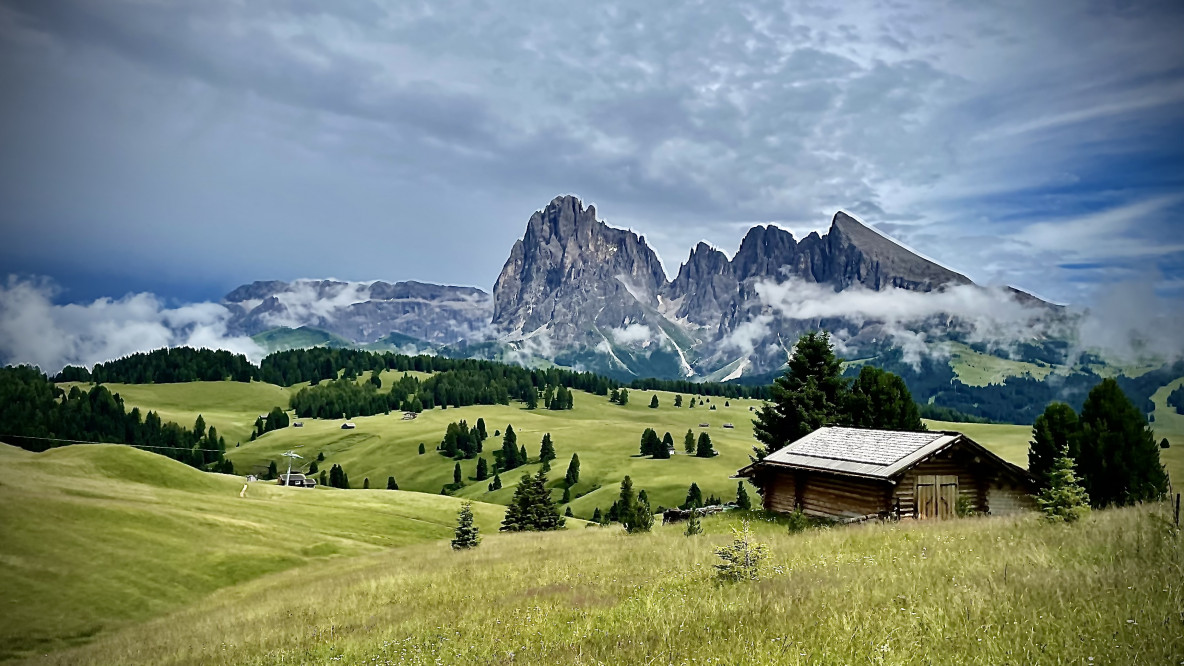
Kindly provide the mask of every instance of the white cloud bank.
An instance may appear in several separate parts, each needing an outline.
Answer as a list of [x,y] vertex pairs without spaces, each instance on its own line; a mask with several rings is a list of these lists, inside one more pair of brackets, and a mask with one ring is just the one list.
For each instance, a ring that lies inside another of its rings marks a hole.
[[89,366],[133,353],[166,347],[184,346],[225,350],[243,354],[256,363],[266,352],[248,337],[227,335],[228,310],[220,304],[207,302],[169,308],[151,293],[132,294],[119,299],[102,298],[86,304],[57,305],[52,302],[58,288],[48,280],[19,279],[12,275],[0,287],[0,362],[34,364],[51,374],[68,365]]

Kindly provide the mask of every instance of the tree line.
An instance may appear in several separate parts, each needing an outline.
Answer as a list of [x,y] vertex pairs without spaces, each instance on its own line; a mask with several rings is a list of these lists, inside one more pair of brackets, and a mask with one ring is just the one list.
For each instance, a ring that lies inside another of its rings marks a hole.
[[38,369],[28,366],[0,368],[0,435],[6,441],[31,451],[40,451],[77,441],[118,443],[141,447],[200,469],[233,474],[233,465],[224,457],[225,441],[212,426],[208,428],[200,414],[191,430],[174,423],[164,422],[153,410],[143,415],[137,407],[127,411],[121,397],[99,384],[84,392],[75,385],[68,392],[56,386]]
[[142,384],[229,380],[243,382],[260,379],[259,368],[251,364],[244,355],[222,350],[198,349],[186,347],[175,347],[135,353],[109,362],[95,364],[91,370],[77,366],[66,366],[54,378],[54,382],[117,383]]

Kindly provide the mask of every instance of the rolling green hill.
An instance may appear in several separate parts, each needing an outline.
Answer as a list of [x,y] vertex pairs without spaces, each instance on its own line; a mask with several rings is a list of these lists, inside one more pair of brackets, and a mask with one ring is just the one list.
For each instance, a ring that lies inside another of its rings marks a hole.
[[322,330],[306,326],[296,328],[282,327],[268,330],[252,336],[252,340],[269,352],[273,352],[324,346],[333,347],[351,348],[357,346],[353,342],[342,337]]
[[[0,463],[5,471],[0,486],[0,599],[0,659],[81,643],[126,624],[157,616],[198,600],[218,589],[328,558],[377,552],[394,547],[450,537],[460,500],[400,491],[359,491],[287,489],[263,482],[251,483],[242,498],[242,478],[201,472],[167,458],[125,446],[80,444],[35,454],[0,443]],[[504,509],[478,503],[475,509],[480,528],[495,531]],[[314,576],[315,568],[297,576],[282,576],[283,584],[298,591]]]

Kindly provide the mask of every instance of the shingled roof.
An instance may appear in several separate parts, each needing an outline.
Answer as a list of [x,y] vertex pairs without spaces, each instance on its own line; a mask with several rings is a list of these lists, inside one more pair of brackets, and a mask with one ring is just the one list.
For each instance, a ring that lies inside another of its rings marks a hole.
[[[757,463],[827,471],[843,474],[887,479],[923,459],[960,439],[970,441],[959,433],[939,431],[927,432],[907,432],[838,427],[823,427],[775,452]],[[739,473],[750,472],[755,465],[751,465]]]

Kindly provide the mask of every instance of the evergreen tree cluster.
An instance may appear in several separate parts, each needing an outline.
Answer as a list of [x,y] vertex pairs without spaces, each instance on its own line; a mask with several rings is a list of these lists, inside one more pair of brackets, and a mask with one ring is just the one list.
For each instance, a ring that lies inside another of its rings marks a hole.
[[448,424],[445,435],[438,449],[443,455],[457,459],[469,459],[476,458],[483,450],[483,442],[486,437],[483,428],[477,427],[470,429],[466,420]]
[[654,522],[653,511],[644,490],[635,494],[631,477],[626,475],[621,483],[619,496],[603,518],[604,522],[620,522],[627,532],[631,534],[649,532],[652,528]]
[[1064,458],[1070,461],[1093,507],[1119,506],[1160,498],[1167,492],[1167,474],[1160,460],[1160,446],[1142,411],[1128,399],[1115,379],[1106,379],[1095,386],[1088,395],[1079,415],[1066,403],[1053,403],[1036,419],[1029,448],[1029,469],[1042,489],[1047,489],[1058,476],[1064,477]]
[[348,489],[350,488],[348,477],[341,465],[333,464],[329,471],[328,478],[328,485],[333,488]]
[[220,381],[227,380],[246,382],[259,379],[259,369],[250,363],[244,355],[223,350],[197,349],[186,347],[156,349],[150,352],[138,352],[119,359],[94,365],[91,370],[76,366],[67,366],[53,378],[55,382],[81,382],[147,384],[177,383],[197,381]]
[[567,488],[570,488],[579,482],[580,470],[580,463],[578,454],[573,453],[572,457],[569,463],[565,476],[565,483]]
[[899,377],[874,367],[864,366],[852,385],[841,374],[841,360],[835,356],[828,334],[811,332],[799,338],[785,373],[776,379],[770,389],[770,401],[761,407],[754,422],[754,436],[762,445],[754,448],[757,459],[761,458],[823,426],[844,425],[891,430],[920,431],[925,429],[906,385]]
[[543,395],[543,404],[549,410],[560,411],[573,409],[574,403],[572,392],[562,385],[555,387],[548,385],[545,389]]
[[1178,414],[1184,415],[1184,385],[1181,385],[1168,394],[1166,403],[1173,408],[1176,412]]
[[609,396],[610,402],[624,406],[628,404],[629,394],[626,388],[615,389],[614,387]]
[[634,379],[628,386],[633,389],[665,391],[669,392],[712,397],[765,399],[769,398],[768,385],[749,385],[734,383],[704,382],[700,383],[687,380],[668,380],[652,378]]
[[[640,455],[645,456],[651,456],[655,459],[668,459],[670,456],[670,450],[662,437],[661,439],[653,428],[646,428],[641,435],[640,446]],[[668,431],[664,437],[672,445],[673,441],[672,437]]]
[[500,451],[494,451],[495,463],[495,468],[502,471],[512,470],[527,463],[525,447],[518,447],[516,434],[511,425],[507,426]]
[[72,443],[53,439],[95,442],[120,443],[138,446],[197,468],[233,474],[233,465],[224,458],[225,442],[213,427],[207,428],[200,414],[193,429],[187,429],[171,422],[164,422],[153,410],[143,415],[137,407],[127,411],[121,397],[99,384],[86,391],[74,386],[68,392],[56,386],[35,367],[26,366],[0,368],[0,433],[6,441],[31,451],[39,451]]
[[266,433],[283,428],[287,428],[290,424],[290,417],[278,406],[272,408],[266,416],[257,417],[250,439],[252,442]]
[[385,392],[380,392],[373,383],[368,381],[360,383],[346,377],[335,379],[304,388],[290,398],[290,408],[301,418],[337,419],[388,413],[393,410],[420,412],[424,407],[419,395],[420,383],[413,377],[405,374]]
[[550,491],[546,488],[547,476],[541,471],[533,476],[527,474],[523,475],[507,508],[500,530],[512,532],[529,531],[548,531],[560,529],[565,525],[566,520],[560,514],[550,495]]

